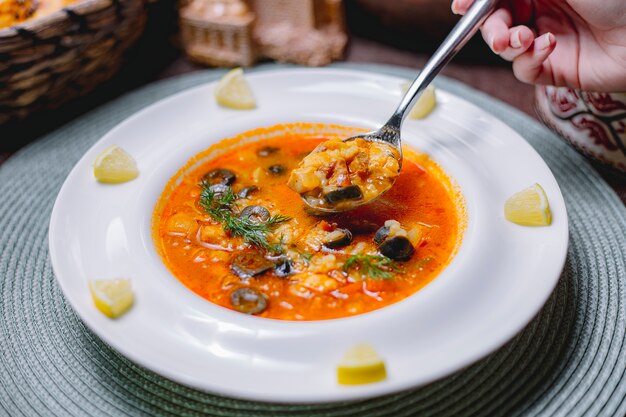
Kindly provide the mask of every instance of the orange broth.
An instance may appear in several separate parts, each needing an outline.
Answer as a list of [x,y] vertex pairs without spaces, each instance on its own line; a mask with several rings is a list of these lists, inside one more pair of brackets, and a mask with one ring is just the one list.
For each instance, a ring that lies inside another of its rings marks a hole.
[[[462,196],[442,170],[426,155],[405,146],[402,170],[392,189],[372,204],[337,215],[318,217],[308,213],[299,195],[286,186],[289,174],[303,157],[323,141],[337,136],[330,134],[286,134],[276,137],[238,144],[238,138],[223,141],[197,156],[171,180],[159,200],[153,217],[153,236],[157,249],[166,265],[176,278],[198,295],[218,305],[232,309],[231,293],[238,288],[253,288],[265,294],[267,305],[260,317],[287,320],[319,320],[346,317],[378,309],[404,299],[429,283],[449,264],[460,244],[465,218]],[[240,207],[248,204],[263,205],[273,214],[282,214],[291,218],[284,227],[305,235],[283,240],[285,252],[282,257],[293,257],[292,274],[282,278],[272,271],[244,279],[237,276],[231,269],[231,261],[237,254],[259,251],[252,245],[246,244],[241,237],[224,234],[221,241],[203,245],[204,229],[221,233],[221,225],[209,216],[198,203],[201,188],[199,184],[204,173],[216,168],[226,168],[236,173],[237,179],[231,186],[235,193],[244,186],[256,185],[259,189],[249,198],[237,203]],[[409,261],[395,263],[399,271],[394,271],[392,279],[376,279],[348,273],[341,266],[354,250],[361,248],[371,253],[377,249],[372,240],[377,229],[390,219],[397,220],[405,227],[418,227],[422,237]],[[348,246],[333,250],[322,247],[315,250],[303,242],[314,227],[347,228],[353,233],[353,240]],[[192,219],[190,229],[172,234],[168,220],[178,213]],[[262,157],[256,154],[259,149],[266,146],[278,148],[278,152]],[[273,175],[266,169],[277,164],[285,166],[285,173]],[[203,162],[203,156],[223,153]]]

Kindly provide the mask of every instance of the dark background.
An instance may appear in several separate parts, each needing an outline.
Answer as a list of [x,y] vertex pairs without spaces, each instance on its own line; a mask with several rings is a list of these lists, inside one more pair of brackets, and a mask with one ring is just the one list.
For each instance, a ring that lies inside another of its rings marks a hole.
[[[73,101],[57,110],[34,115],[21,122],[0,126],[0,162],[27,143],[74,118],[124,93],[153,81],[203,69],[187,60],[180,52],[176,35],[177,29],[177,12],[174,0],[163,0],[148,5],[148,22],[144,34],[137,44],[128,52],[125,64],[116,76],[86,96]],[[419,68],[442,39],[455,18],[451,13],[446,12],[448,22],[437,25],[436,29],[426,28],[419,24],[419,18],[414,20],[409,18],[399,22],[397,17],[378,13],[365,7],[355,0],[345,1],[348,30],[351,37],[344,59],[348,62],[377,63]],[[444,74],[460,80],[498,97],[532,114],[532,87],[521,84],[511,74],[508,64],[491,54],[479,39],[474,39],[445,70]],[[410,9],[400,14],[417,16],[417,10]],[[503,81],[510,93],[503,95]],[[495,76],[501,78],[497,84],[493,82]]]
[[[148,5],[148,21],[145,32],[138,42],[128,53],[125,63],[117,75],[87,95],[64,105],[60,109],[34,115],[23,121],[0,126],[0,164],[22,147],[44,134],[90,110],[120,95],[153,81],[204,69],[190,61],[179,51],[177,36],[177,14],[175,0],[161,0]],[[378,0],[347,0],[345,4],[347,24],[350,41],[343,61],[355,63],[376,63],[402,66],[417,69],[423,66],[427,59],[443,39],[456,19],[449,10],[450,1],[446,1],[422,0],[441,5],[425,10],[418,0],[396,0],[389,2]],[[492,54],[478,34],[443,71],[444,75],[454,78],[504,101],[526,113],[535,116],[533,108],[534,88],[520,82],[514,78],[509,63]],[[597,166],[599,170],[620,195],[621,199],[626,202],[626,177]]]

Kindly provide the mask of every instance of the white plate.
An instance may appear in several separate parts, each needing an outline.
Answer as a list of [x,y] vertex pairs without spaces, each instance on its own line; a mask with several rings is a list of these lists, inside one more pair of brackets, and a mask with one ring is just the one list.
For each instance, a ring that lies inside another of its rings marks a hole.
[[[96,143],[75,166],[59,193],[52,215],[50,229],[50,253],[55,274],[67,299],[86,324],[108,344],[137,363],[175,381],[210,392],[247,399],[283,402],[322,402],[363,398],[423,385],[453,373],[497,349],[523,328],[541,308],[554,288],[564,264],[568,235],[566,211],[560,189],[546,164],[525,140],[503,123],[474,105],[443,91],[438,91],[439,104],[429,119],[404,123],[403,139],[429,154],[457,181],[467,201],[468,224],[459,253],[446,270],[428,286],[403,301],[377,311],[350,318],[312,322],[288,322],[251,317],[216,306],[191,292],[165,268],[154,248],[150,230],[152,209],[168,179],[192,156],[219,140],[256,127],[298,121],[335,123],[375,128],[384,122],[400,100],[402,79],[349,70],[295,69],[250,74],[248,78],[260,106],[254,111],[239,111],[220,108],[213,100],[213,83],[189,89],[150,106],[120,124]],[[387,361],[388,379],[379,383],[352,387],[338,386],[334,368],[346,349],[360,341],[370,342]],[[548,193],[554,219],[550,227],[530,228],[508,223],[503,216],[503,204],[508,196],[538,181]],[[131,277],[137,301],[130,312],[117,320],[109,320],[95,309],[88,291],[88,278]],[[139,179],[116,186],[98,184],[93,178],[92,165],[98,154],[114,143],[121,146],[135,156],[141,172]]]

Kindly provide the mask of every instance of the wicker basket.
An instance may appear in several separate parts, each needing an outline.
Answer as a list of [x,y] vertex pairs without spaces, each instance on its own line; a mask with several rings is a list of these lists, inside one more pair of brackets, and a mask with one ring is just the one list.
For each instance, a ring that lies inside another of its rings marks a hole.
[[68,100],[86,93],[113,75],[119,68],[125,51],[141,34],[145,25],[146,13],[143,0],[81,0],[52,14],[0,30],[0,124],[22,118],[38,110],[55,108]]

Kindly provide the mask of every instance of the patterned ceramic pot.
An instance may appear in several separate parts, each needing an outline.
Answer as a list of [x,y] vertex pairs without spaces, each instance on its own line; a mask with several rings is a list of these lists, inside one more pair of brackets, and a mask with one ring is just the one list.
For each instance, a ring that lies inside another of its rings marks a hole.
[[536,91],[536,108],[539,116],[545,124],[568,141],[584,154],[626,173],[626,93],[602,93],[588,92],[561,87],[539,86]]

